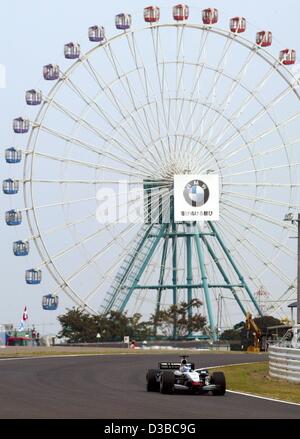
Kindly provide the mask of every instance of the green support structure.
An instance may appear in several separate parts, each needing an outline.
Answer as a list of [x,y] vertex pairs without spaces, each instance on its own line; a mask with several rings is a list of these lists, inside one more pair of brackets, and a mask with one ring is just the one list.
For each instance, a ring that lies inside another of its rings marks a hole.
[[242,311],[245,316],[247,315],[247,312],[240,300],[234,288],[230,283],[230,281],[226,274],[226,273],[223,268],[213,250],[211,246],[208,242],[206,238],[202,236],[202,239],[208,250],[212,258],[218,269],[223,277],[224,280],[228,286],[232,293],[235,299],[240,307]]
[[[186,257],[187,263],[187,269],[186,267],[187,273],[187,279],[186,277],[188,287],[187,290],[187,302],[189,307],[188,308],[188,320],[190,321],[192,318],[192,305],[191,307],[192,299],[192,284],[193,280],[192,263],[192,245],[191,236],[187,236],[186,238],[186,242],[187,258]],[[189,332],[188,336],[191,337],[192,335],[192,331],[189,331]]]
[[204,255],[199,235],[198,233],[195,233],[194,237],[195,237],[196,246],[201,274],[204,292],[207,309],[208,315],[213,341],[217,341],[217,337],[215,325],[213,316],[210,296],[205,266],[204,259]]
[[163,224],[161,227],[159,232],[157,236],[148,253],[146,258],[142,264],[142,265],[135,278],[127,294],[125,299],[122,304],[119,311],[123,312],[137,284],[149,262],[160,240],[164,235],[165,230],[167,226],[167,224]]
[[240,272],[233,259],[229,251],[223,242],[221,238],[214,225],[210,222],[208,222],[209,225],[212,231],[214,232],[217,239],[224,252],[226,255],[234,270],[238,276],[240,281],[243,285],[256,309],[261,317],[263,317],[263,313],[262,313],[258,304],[255,299],[255,298],[241,273]]
[[[144,187],[147,207],[146,218],[150,223],[138,245],[136,253],[117,278],[114,296],[108,298],[108,310],[114,306],[123,313],[135,289],[145,289],[157,291],[156,308],[156,314],[161,310],[162,291],[169,291],[172,296],[171,302],[176,306],[178,302],[178,290],[185,289],[187,296],[187,304],[191,304],[193,300],[193,290],[203,289],[212,340],[217,341],[217,336],[212,303],[212,289],[229,289],[245,317],[247,312],[235,288],[245,289],[260,316],[263,315],[247,283],[235,263],[233,258],[218,232],[215,224],[208,221],[206,231],[201,231],[198,223],[176,223],[174,219],[174,196],[170,194],[170,219],[168,223],[163,223],[163,199],[159,193],[159,208],[158,223],[151,224],[151,212],[152,188],[156,190],[161,187],[167,187],[165,182],[146,180]],[[139,282],[161,240],[163,240],[161,254],[158,284],[142,285]],[[237,283],[232,283],[229,276],[220,262],[215,246],[210,244],[212,239],[220,251],[237,277]],[[209,279],[206,270],[206,255],[216,268],[224,282]],[[181,256],[178,250],[178,239],[182,239],[186,250],[186,262],[183,269]],[[181,261],[180,270],[185,270],[186,282],[178,282],[178,265]],[[196,266],[200,268],[201,278],[196,280],[192,269]],[[173,328],[173,338],[177,339],[177,318],[175,314]],[[169,261],[170,271],[169,279],[165,279],[167,261]],[[193,314],[191,305],[188,309],[188,318],[192,320]],[[168,249],[169,239],[171,246],[172,254]],[[191,330],[187,336],[192,337]],[[204,254],[204,248],[208,250]]]
[[[159,282],[160,283],[158,284],[163,286],[165,270],[166,266],[166,261],[168,246],[169,237],[168,236],[166,232],[164,239],[163,249],[162,254],[160,270]],[[162,290],[162,288],[158,288],[157,293],[157,298],[156,311],[155,315],[159,314],[160,309]],[[155,324],[154,332],[156,336],[157,329],[157,325]]]

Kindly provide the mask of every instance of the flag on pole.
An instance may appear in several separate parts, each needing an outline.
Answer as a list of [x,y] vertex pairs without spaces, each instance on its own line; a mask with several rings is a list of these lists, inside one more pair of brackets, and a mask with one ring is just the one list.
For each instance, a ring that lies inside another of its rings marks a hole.
[[27,307],[25,306],[23,313],[23,315],[22,320],[25,321],[28,319]]

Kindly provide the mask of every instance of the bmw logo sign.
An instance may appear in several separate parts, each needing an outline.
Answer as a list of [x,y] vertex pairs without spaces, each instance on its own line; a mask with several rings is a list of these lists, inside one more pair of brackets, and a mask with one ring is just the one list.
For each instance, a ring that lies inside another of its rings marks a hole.
[[185,199],[188,204],[193,207],[200,207],[206,203],[208,201],[209,197],[209,191],[208,187],[203,181],[195,179],[186,184],[183,193]]

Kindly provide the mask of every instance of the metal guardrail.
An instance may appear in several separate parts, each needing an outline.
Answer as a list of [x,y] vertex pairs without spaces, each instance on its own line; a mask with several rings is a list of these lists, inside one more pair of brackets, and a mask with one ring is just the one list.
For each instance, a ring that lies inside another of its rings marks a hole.
[[269,373],[271,377],[282,379],[290,381],[297,383],[300,383],[300,349],[293,348],[289,347],[275,346],[269,346]]

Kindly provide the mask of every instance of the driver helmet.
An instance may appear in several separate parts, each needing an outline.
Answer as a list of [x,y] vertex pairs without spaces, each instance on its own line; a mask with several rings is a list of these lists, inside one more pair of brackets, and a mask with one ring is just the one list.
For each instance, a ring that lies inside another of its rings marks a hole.
[[180,370],[183,372],[187,372],[191,370],[190,366],[188,365],[187,364],[186,358],[185,360],[184,358],[181,362],[181,366]]

